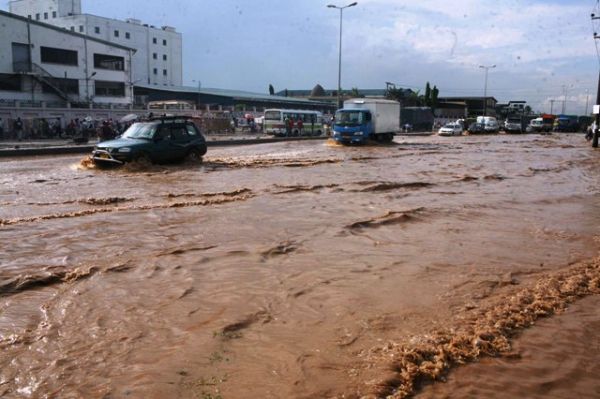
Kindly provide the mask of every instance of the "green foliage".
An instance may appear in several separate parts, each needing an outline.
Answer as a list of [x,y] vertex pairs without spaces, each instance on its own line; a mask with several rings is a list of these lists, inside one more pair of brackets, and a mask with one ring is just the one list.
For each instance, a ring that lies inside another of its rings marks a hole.
[[269,84],[269,93],[270,95],[274,95],[275,94],[275,90],[273,85],[271,84]]
[[364,98],[365,96],[360,94],[360,93],[357,87],[353,87],[351,91],[351,94],[352,98]]

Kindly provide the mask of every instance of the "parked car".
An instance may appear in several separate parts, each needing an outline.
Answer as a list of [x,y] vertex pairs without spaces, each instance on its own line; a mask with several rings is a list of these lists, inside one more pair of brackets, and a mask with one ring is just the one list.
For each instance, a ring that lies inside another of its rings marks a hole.
[[463,129],[461,125],[457,123],[449,123],[440,128],[438,132],[439,136],[462,135],[463,131]]
[[504,123],[504,129],[506,133],[523,133],[522,118],[520,117],[508,117]]
[[152,163],[162,163],[178,161],[188,158],[200,160],[207,152],[206,141],[194,123],[188,117],[162,117],[143,122],[134,123],[120,138],[99,143],[92,152],[92,159],[95,164],[102,165],[121,165],[132,161],[141,160]]
[[474,122],[469,126],[468,131],[471,134],[478,134],[483,133],[485,132],[484,125],[481,123]]

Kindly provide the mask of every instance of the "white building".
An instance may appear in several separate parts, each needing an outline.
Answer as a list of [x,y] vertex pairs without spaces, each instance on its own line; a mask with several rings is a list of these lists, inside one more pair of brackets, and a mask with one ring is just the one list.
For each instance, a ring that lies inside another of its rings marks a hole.
[[16,0],[10,2],[10,12],[38,21],[49,23],[72,31],[124,46],[134,48],[136,52],[133,58],[133,82],[164,86],[181,86],[183,78],[182,63],[182,36],[174,28],[166,26],[159,28],[143,24],[139,20],[131,19],[124,21],[112,19],[81,13],[81,0]]
[[103,103],[130,104],[132,100],[132,73],[131,66],[134,49],[77,33],[10,13],[0,11],[0,87],[0,100],[9,101],[38,102],[42,101],[51,102],[59,101],[74,103]]

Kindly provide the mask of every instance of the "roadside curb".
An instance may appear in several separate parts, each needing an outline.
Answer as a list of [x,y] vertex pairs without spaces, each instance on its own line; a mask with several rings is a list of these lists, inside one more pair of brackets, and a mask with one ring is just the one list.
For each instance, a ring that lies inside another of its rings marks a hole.
[[[91,153],[95,146],[93,145],[71,145],[73,146],[50,147],[33,148],[3,149],[0,150],[0,158],[5,157],[34,156],[47,155],[56,155],[79,154]],[[207,140],[207,147],[219,147],[243,145],[252,145],[273,143],[282,142],[307,141],[322,140],[327,140],[329,137],[320,136],[318,137],[301,137],[279,138],[251,139],[221,140],[211,141]]]

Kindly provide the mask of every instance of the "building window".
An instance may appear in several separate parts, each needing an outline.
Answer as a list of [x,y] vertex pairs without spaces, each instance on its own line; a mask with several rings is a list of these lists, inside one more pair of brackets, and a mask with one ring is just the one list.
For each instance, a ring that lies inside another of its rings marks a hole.
[[52,18],[57,18],[57,13],[58,12],[54,11],[52,13]]
[[44,12],[43,16],[44,14],[44,20],[47,20],[48,18],[48,13],[46,12]]
[[153,44],[157,44],[157,38],[153,38]]
[[165,39],[163,39],[163,46],[166,46],[167,44],[167,40]]
[[118,38],[119,36],[119,32],[120,31],[116,30],[114,32],[114,37]]
[[95,96],[116,97],[125,97],[125,84],[122,82],[101,81],[95,80]]
[[126,32],[125,34],[125,38],[128,39],[130,39],[131,36],[129,32]]
[[167,76],[168,73],[166,69],[163,69],[163,76]]
[[100,27],[95,27],[95,32],[96,34],[100,34]]
[[55,86],[57,87],[63,92],[67,94],[71,94],[78,95],[79,93],[79,81],[76,79],[54,78],[51,78],[53,87],[45,83],[42,83],[42,91],[45,93],[49,93],[56,94]]
[[153,70],[153,74],[156,75],[158,74],[158,72],[157,68],[154,68]]
[[21,75],[4,74],[0,74],[0,91],[21,91]]
[[165,55],[167,54],[163,55],[163,61],[167,61],[167,55]]
[[157,53],[153,53],[153,59],[157,60]]
[[40,14],[38,13],[36,13],[36,20],[38,20],[39,22],[40,18]]
[[57,64],[77,66],[78,64],[78,55],[77,51],[54,48],[46,47],[40,47],[41,63],[52,63]]
[[79,32],[83,33],[84,31],[84,27],[85,26],[81,25],[79,27]]
[[124,57],[102,54],[94,54],[94,67],[98,69],[103,69],[123,71],[124,69],[125,61]]

